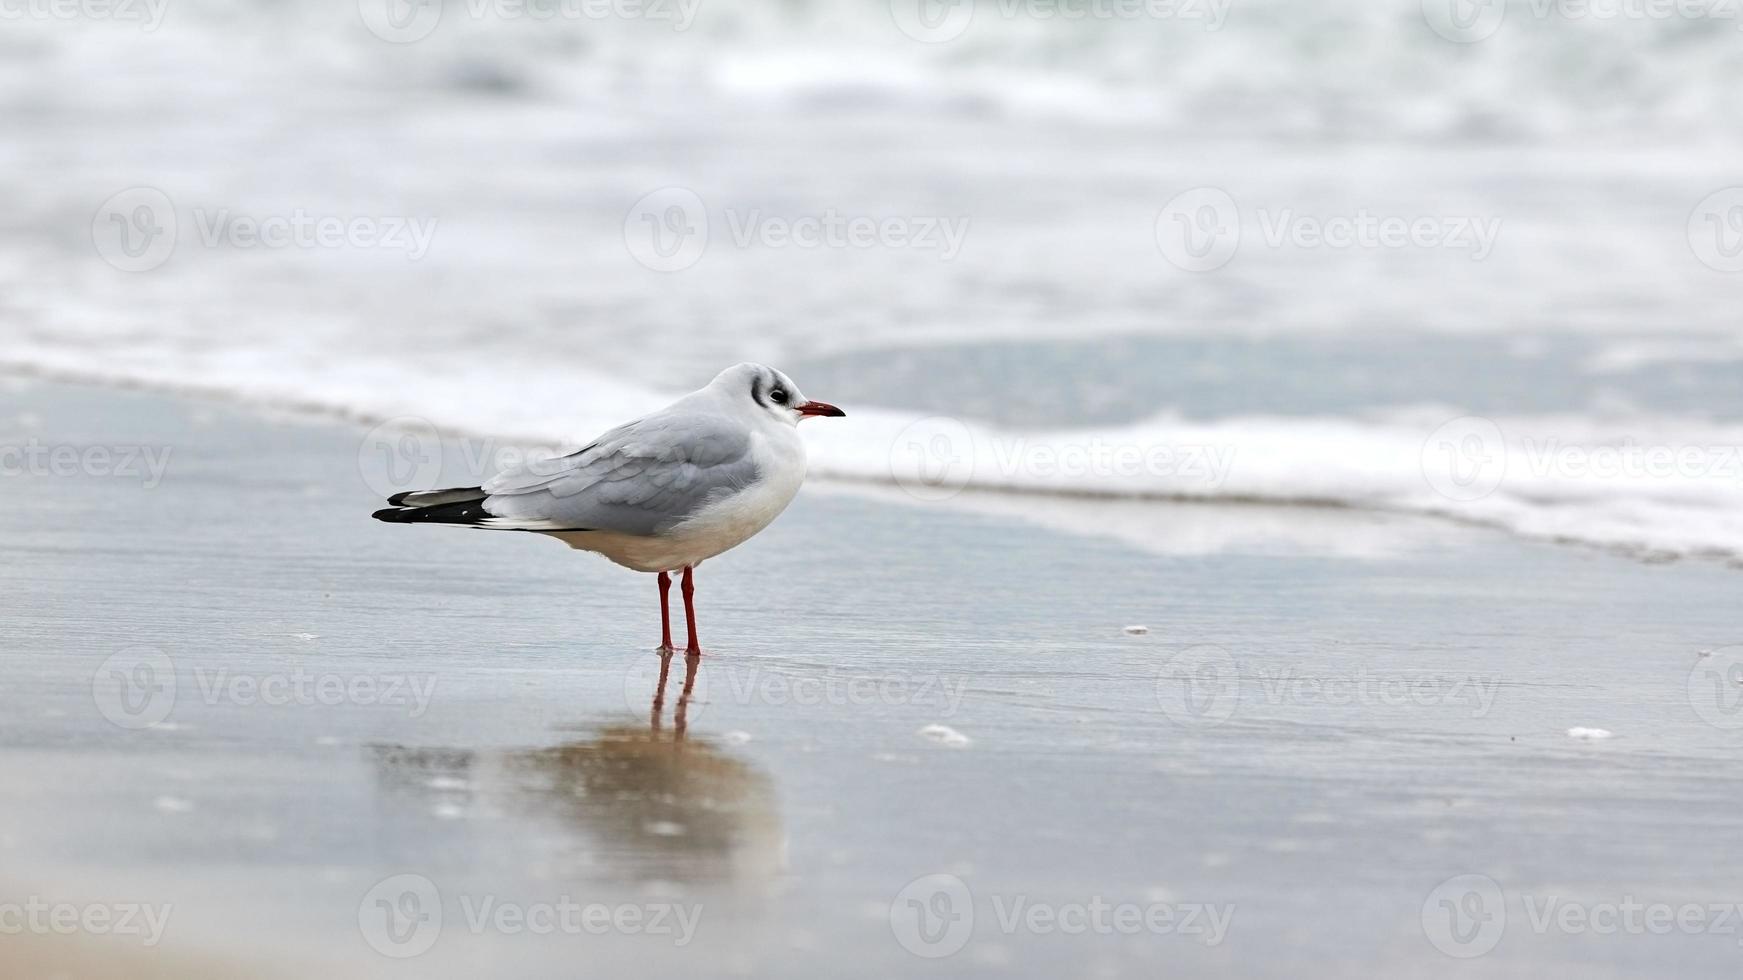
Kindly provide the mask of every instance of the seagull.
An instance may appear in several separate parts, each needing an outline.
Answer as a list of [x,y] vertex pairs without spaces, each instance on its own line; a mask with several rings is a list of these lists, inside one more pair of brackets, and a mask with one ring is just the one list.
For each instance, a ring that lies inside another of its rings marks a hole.
[[578,451],[555,458],[533,460],[502,471],[480,486],[396,493],[372,517],[388,523],[443,524],[538,533],[557,538],[576,549],[595,552],[624,567],[658,574],[662,627],[661,654],[673,653],[668,598],[672,572],[681,572],[687,628],[687,655],[701,655],[693,601],[695,566],[746,541],[772,522],[790,503],[804,479],[807,457],[795,426],[808,417],[842,417],[846,413],[831,404],[807,399],[784,373],[761,364],[741,363],[723,371],[707,386],[654,413],[609,430]]

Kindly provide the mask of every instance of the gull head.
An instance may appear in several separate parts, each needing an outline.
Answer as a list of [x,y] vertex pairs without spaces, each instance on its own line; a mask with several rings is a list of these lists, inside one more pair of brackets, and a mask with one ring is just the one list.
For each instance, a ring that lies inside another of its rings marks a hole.
[[796,426],[799,421],[809,417],[841,417],[846,414],[834,405],[807,399],[787,375],[768,366],[746,362],[721,371],[708,387],[737,411],[749,418],[765,418]]

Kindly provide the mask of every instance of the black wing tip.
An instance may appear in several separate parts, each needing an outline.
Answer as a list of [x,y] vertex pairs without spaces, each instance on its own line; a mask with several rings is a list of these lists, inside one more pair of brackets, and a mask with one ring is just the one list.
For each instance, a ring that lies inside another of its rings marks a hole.
[[423,504],[415,503],[377,510],[371,515],[374,519],[391,523],[418,523],[451,524],[478,526],[493,516],[481,505],[481,497],[443,503]]
[[431,510],[461,503],[474,503],[488,496],[481,486],[426,490],[404,491],[393,494],[386,501],[390,507],[411,511]]

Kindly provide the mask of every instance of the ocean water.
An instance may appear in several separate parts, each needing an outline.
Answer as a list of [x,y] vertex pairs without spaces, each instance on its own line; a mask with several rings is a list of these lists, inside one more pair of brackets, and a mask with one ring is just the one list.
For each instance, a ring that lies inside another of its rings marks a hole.
[[1695,18],[1520,2],[1450,22],[1435,1],[1313,5],[1267,0],[1157,4],[1132,17],[1114,5],[995,2],[936,6],[847,0],[627,4],[138,2],[119,14],[21,5],[0,35],[0,362],[13,369],[190,389],[381,422],[359,452],[429,426],[553,446],[575,444],[748,358],[777,364],[851,417],[807,426],[816,476],[897,487],[915,502],[1033,501],[1067,496],[1255,501],[1432,514],[1649,556],[1743,557],[1743,336],[1736,322],[1743,256],[1736,17],[1720,4]]

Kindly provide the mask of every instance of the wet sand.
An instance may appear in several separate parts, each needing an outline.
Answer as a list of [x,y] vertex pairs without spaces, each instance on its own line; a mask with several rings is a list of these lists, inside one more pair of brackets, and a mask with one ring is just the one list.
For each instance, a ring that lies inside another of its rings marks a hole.
[[[534,536],[387,526],[370,521],[388,461],[359,425],[267,415],[216,402],[61,384],[19,383],[0,393],[0,444],[168,451],[161,482],[117,472],[4,475],[8,669],[0,694],[0,918],[31,896],[76,907],[167,906],[161,940],[27,928],[0,953],[39,975],[91,976],[90,948],[164,973],[309,976],[1353,976],[1733,975],[1743,927],[1715,910],[1743,900],[1743,783],[1733,765],[1743,732],[1723,670],[1743,632],[1738,570],[1702,563],[1653,564],[1426,520],[1326,510],[955,499],[942,504],[813,485],[769,531],[697,573],[706,659],[660,662],[653,581]],[[1600,930],[1607,908],[1707,909],[1703,926]],[[446,478],[465,479],[477,446],[449,443]]]

